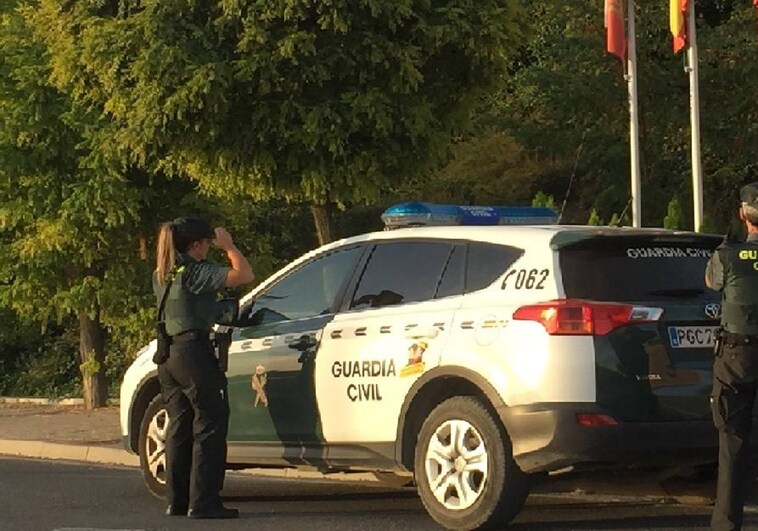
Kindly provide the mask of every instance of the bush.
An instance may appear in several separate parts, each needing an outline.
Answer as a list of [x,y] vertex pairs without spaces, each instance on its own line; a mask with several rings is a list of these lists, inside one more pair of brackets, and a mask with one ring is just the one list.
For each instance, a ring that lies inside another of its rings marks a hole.
[[0,340],[4,352],[0,360],[0,394],[8,396],[43,397],[48,398],[77,397],[81,396],[81,379],[77,364],[78,336],[70,331],[76,328],[71,326],[51,327],[41,333],[37,325],[26,325],[5,314],[4,325],[12,324],[14,328],[5,330]]

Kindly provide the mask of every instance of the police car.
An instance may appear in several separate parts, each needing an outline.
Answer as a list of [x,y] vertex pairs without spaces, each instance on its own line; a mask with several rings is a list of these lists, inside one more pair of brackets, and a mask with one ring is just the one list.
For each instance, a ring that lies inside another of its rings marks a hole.
[[[337,241],[306,254],[266,280],[240,301],[239,319],[234,323],[228,370],[230,408],[228,468],[299,467],[326,472],[370,471],[412,475],[425,508],[437,522],[451,530],[501,526],[518,513],[528,494],[532,475],[576,470],[714,461],[717,440],[709,416],[712,354],[719,311],[719,296],[704,286],[705,263],[721,239],[714,236],[669,230],[555,225],[555,212],[540,208],[472,207],[410,203],[389,208],[383,216],[387,230]],[[138,454],[148,488],[159,497],[165,490],[164,441],[168,419],[159,395],[152,345],[146,346],[126,373],[121,390],[121,426],[127,449]]]

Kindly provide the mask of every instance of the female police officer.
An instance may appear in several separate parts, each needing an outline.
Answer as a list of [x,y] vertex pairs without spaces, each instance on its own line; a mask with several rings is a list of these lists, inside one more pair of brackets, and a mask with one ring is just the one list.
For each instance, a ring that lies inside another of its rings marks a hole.
[[[213,229],[205,220],[193,217],[183,217],[162,225],[159,234],[157,248],[157,267],[153,277],[153,287],[159,302],[159,321],[163,321],[170,345],[167,359],[156,359],[163,400],[167,404],[168,417],[166,455],[168,515],[186,515],[196,518],[236,518],[239,511],[223,507],[220,496],[225,471],[227,430],[229,412],[226,377],[219,367],[210,338],[210,332],[213,325],[216,295],[218,290],[251,282],[254,277],[248,262],[235,246],[229,233],[222,228]],[[226,252],[232,267],[221,267],[205,260],[211,244]]]

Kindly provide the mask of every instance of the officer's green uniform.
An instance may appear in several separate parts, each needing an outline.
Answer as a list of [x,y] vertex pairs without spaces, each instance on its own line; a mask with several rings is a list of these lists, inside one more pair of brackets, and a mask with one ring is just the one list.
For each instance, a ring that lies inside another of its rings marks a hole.
[[[199,262],[183,254],[180,265],[176,270],[166,303],[165,318],[167,332],[172,338],[169,359],[157,367],[162,396],[170,419],[166,436],[167,501],[172,510],[181,513],[189,509],[197,513],[212,511],[221,506],[220,491],[223,485],[226,457],[226,442],[229,412],[226,377],[219,368],[210,337],[214,320],[216,293],[224,287],[229,268],[218,266],[206,261]],[[159,302],[165,289],[154,277],[152,286]]]
[[[710,259],[706,271],[706,276],[712,289],[722,291],[722,341],[714,362],[714,381],[711,402],[714,423],[719,432],[719,465],[716,501],[711,523],[712,529],[721,531],[742,529],[743,507],[749,478],[747,457],[758,379],[758,233],[749,234],[746,242],[722,244]],[[741,198],[745,212],[752,218],[753,207],[758,222],[758,182],[741,189]]]

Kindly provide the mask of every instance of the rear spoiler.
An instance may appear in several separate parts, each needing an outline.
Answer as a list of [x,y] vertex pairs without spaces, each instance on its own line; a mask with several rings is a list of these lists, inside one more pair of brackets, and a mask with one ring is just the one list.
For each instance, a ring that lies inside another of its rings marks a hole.
[[647,229],[613,228],[599,227],[595,230],[573,230],[557,232],[550,241],[550,246],[554,251],[570,249],[594,249],[617,245],[622,246],[660,244],[684,244],[697,245],[713,250],[724,241],[723,236],[718,235],[660,229]]

